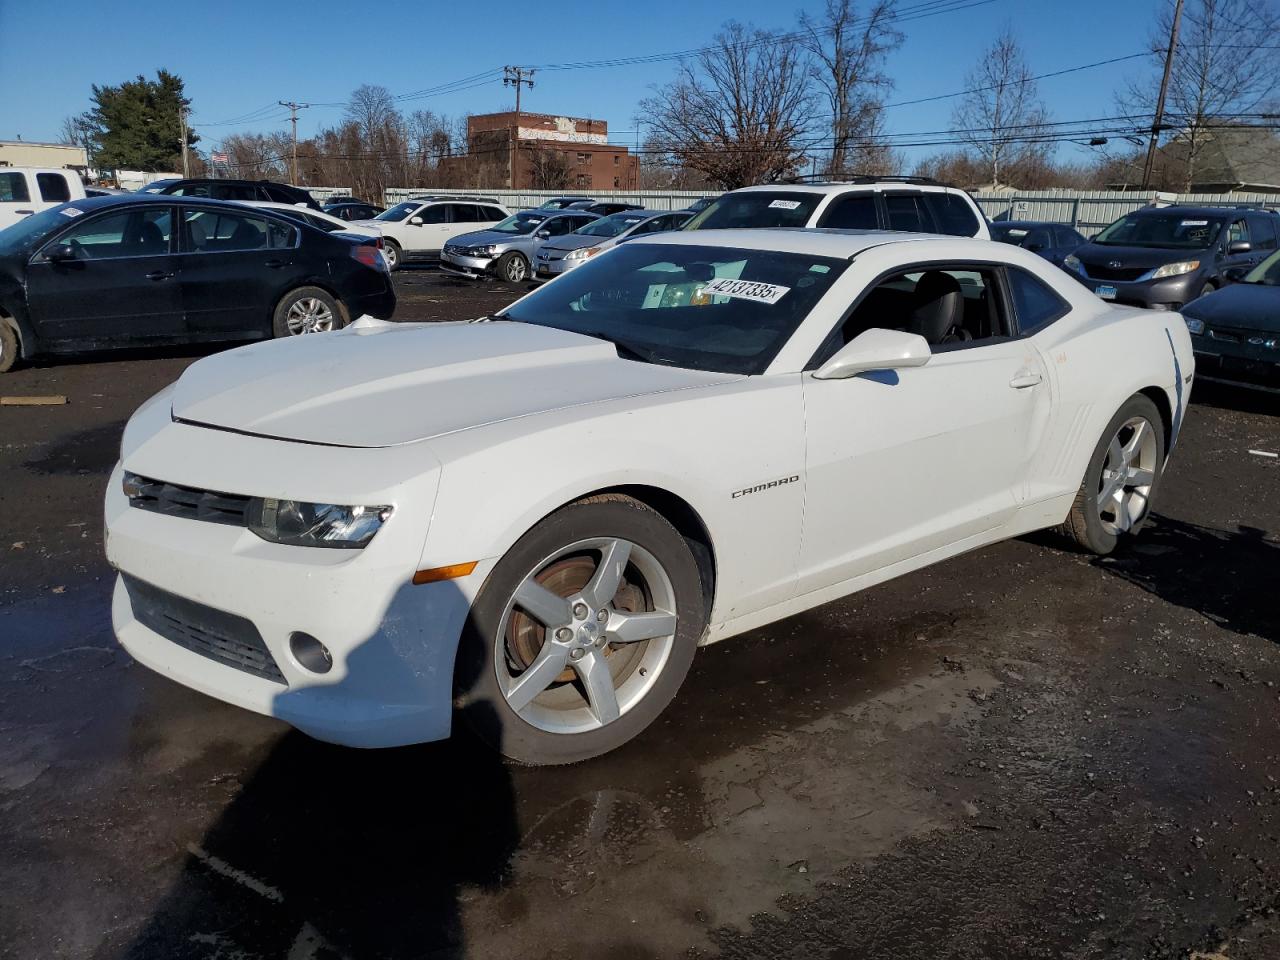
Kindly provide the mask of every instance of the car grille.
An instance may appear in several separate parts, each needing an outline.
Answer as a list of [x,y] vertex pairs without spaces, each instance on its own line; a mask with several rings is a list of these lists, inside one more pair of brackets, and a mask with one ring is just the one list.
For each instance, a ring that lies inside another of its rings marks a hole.
[[445,254],[455,256],[460,256],[464,255],[464,249],[455,245],[445,245],[443,251]]
[[123,578],[136,619],[157,634],[185,649],[222,664],[282,685],[287,682],[254,624],[247,619],[173,594],[126,574]]
[[131,506],[171,516],[238,526],[246,526],[246,513],[251,497],[228,494],[173,484],[141,477],[133,476],[138,489],[129,499]]
[[1100,264],[1085,263],[1084,265],[1088,276],[1092,279],[1118,281],[1133,281],[1148,272],[1150,268],[1113,268]]
[[539,253],[539,259],[544,259],[550,261],[558,261],[564,259],[568,252],[565,250],[550,249],[544,248]]
[[1222,341],[1234,343],[1240,343],[1242,339],[1241,335],[1231,331],[1218,328],[1215,328],[1208,331],[1212,339]]

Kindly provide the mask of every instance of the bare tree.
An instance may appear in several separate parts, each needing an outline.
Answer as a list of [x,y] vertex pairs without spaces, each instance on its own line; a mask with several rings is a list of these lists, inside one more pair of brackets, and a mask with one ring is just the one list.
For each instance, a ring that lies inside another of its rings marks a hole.
[[952,126],[957,138],[966,143],[984,159],[992,185],[999,185],[1002,174],[1015,174],[1017,167],[1042,162],[1048,151],[1044,143],[1037,140],[1042,134],[1049,115],[1038,96],[1037,87],[1019,44],[1010,29],[1006,28],[979,60],[978,64],[966,77],[967,93],[953,112]]
[[[1216,131],[1253,120],[1244,115],[1261,112],[1276,95],[1280,79],[1280,54],[1270,40],[1280,27],[1273,0],[1186,0],[1170,78],[1163,126],[1179,131],[1161,154],[1160,186],[1189,191],[1200,170],[1201,160]],[[1174,0],[1168,0],[1151,36],[1152,74],[1130,83],[1119,98],[1122,111],[1146,119],[1153,115],[1172,23]]]
[[885,149],[877,139],[883,112],[883,95],[892,88],[892,80],[883,71],[885,57],[903,43],[904,35],[894,26],[896,0],[872,0],[865,13],[855,0],[826,0],[822,14],[815,17],[806,12],[800,13],[801,45],[812,56],[811,77],[822,90],[831,112],[831,149],[826,168],[829,177],[854,172],[881,172],[871,168],[883,166]]
[[798,170],[804,161],[806,144],[802,140],[808,126],[812,106],[805,53],[797,43],[730,20],[711,44],[694,59],[680,62],[675,79],[641,104],[651,130],[650,138],[673,164],[699,172],[718,186],[727,189],[779,179]]
[[572,166],[565,151],[535,144],[528,152],[528,166],[532,188],[541,190],[566,189],[571,185],[572,175]]

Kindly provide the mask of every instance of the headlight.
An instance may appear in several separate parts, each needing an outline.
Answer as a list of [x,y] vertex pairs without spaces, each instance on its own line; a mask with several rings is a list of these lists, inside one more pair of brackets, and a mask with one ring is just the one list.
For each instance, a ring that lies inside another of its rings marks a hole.
[[246,513],[249,529],[258,536],[271,542],[291,545],[345,549],[360,549],[366,546],[394,511],[391,506],[352,506],[309,503],[269,498],[254,498],[249,504]]
[[1200,267],[1200,261],[1195,260],[1170,263],[1163,265],[1150,274],[1151,279],[1158,279],[1172,277],[1186,274],[1194,271]]
[[600,247],[593,247],[589,248],[582,248],[576,249],[567,254],[565,259],[570,260],[579,260],[588,258],[600,252]]
[[1194,335],[1203,335],[1205,328],[1205,323],[1201,320],[1183,316],[1189,332]]
[[1069,255],[1064,258],[1063,265],[1068,269],[1081,274],[1085,272],[1081,261],[1074,255]]
[[484,245],[469,248],[469,254],[475,256],[495,256],[498,248],[494,245]]

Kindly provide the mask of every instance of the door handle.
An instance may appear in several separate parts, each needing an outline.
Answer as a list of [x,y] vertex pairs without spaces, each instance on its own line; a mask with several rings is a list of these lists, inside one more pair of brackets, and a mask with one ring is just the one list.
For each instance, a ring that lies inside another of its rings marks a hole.
[[286,262],[276,259],[266,260],[264,264],[267,268],[278,269],[286,266]]
[[1041,383],[1043,378],[1040,373],[1032,371],[1022,371],[1016,375],[1009,383],[1010,387],[1017,389],[1024,389],[1035,386]]
[[23,209],[19,209],[14,211],[17,215],[34,215],[34,210]]
[[145,274],[146,278],[153,281],[158,281],[173,278],[175,273],[156,270]]

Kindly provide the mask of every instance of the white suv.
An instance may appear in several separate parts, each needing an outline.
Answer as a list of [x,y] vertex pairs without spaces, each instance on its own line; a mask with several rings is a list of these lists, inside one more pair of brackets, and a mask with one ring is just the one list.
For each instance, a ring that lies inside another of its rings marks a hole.
[[783,227],[811,227],[840,229],[904,231],[990,239],[987,220],[972,198],[962,190],[925,178],[887,177],[858,179],[845,182],[753,186],[725,193],[692,219],[684,229]]
[[354,223],[379,229],[384,237],[383,253],[389,268],[393,270],[409,259],[439,259],[447,240],[458,235],[482,230],[507,218],[511,212],[490,198],[461,196],[429,196],[398,203],[373,219]]

